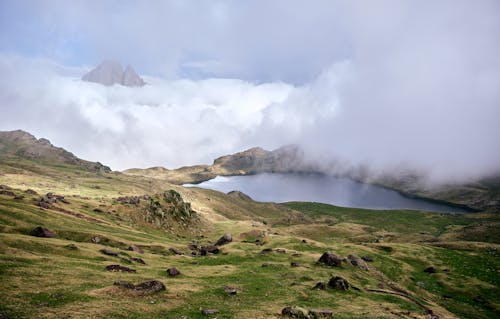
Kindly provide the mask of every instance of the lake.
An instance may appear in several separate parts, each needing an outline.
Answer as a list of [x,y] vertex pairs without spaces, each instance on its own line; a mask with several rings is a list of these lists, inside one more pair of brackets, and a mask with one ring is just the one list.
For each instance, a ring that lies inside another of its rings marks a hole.
[[235,190],[241,191],[257,201],[266,202],[274,202],[303,201],[324,203],[346,207],[377,209],[405,209],[420,210],[449,213],[453,212],[458,213],[468,212],[467,210],[448,205],[425,200],[407,197],[395,191],[374,185],[360,183],[347,178],[314,174],[276,174],[275,173],[226,177],[219,176],[211,180],[194,185],[183,185],[200,187],[220,191],[225,193]]

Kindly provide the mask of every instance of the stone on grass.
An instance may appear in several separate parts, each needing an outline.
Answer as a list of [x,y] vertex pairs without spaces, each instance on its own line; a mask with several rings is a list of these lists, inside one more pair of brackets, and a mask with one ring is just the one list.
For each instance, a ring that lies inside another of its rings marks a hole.
[[325,252],[320,258],[317,262],[322,263],[328,266],[340,267],[343,259],[340,257],[336,255],[331,252]]
[[32,236],[46,238],[51,238],[56,237],[56,233],[49,230],[49,229],[39,226],[36,227],[30,231],[30,235]]
[[426,268],[425,267],[424,272],[431,274],[432,273],[436,273],[437,271],[437,270],[434,266],[430,266]]
[[322,281],[318,282],[317,282],[315,286],[314,285],[313,289],[322,290],[326,290],[327,288],[327,283]]
[[144,253],[143,249],[141,247],[134,245],[130,245],[128,248],[129,251],[132,251],[140,253]]
[[184,253],[180,251],[175,248],[172,247],[168,249],[174,254],[177,255],[184,255]]
[[219,248],[218,248],[214,245],[208,244],[210,245],[208,245],[201,247],[200,253],[203,257],[204,256],[208,254],[217,254],[220,252]]
[[224,289],[225,293],[229,294],[230,295],[236,295],[238,293],[238,289],[234,287],[229,286],[225,286]]
[[99,251],[103,254],[111,256],[116,256],[114,257],[118,256],[118,253],[114,251],[107,249],[100,249]]
[[134,286],[134,290],[142,294],[153,294],[162,291],[166,290],[166,288],[162,282],[155,280],[150,280],[152,281],[147,281],[136,285]]
[[108,271],[119,272],[128,272],[135,273],[136,271],[137,270],[128,267],[116,264],[112,264],[114,265],[109,265],[104,268]]
[[146,264],[144,260],[140,258],[134,257],[130,257],[130,259],[131,261],[145,265]]
[[67,249],[75,250],[79,249],[78,248],[75,244],[71,243],[65,246]]
[[114,281],[114,285],[124,288],[130,289],[134,289],[135,285],[133,283],[120,280],[115,282]]
[[219,313],[219,310],[217,309],[204,309],[200,312],[204,315],[213,315]]
[[167,270],[167,274],[171,277],[173,277],[177,276],[181,274],[179,270],[177,268],[173,267],[172,268],[168,268]]
[[283,307],[281,314],[286,317],[292,318],[303,319],[311,319],[313,318],[307,309],[297,306],[288,306],[284,308]]
[[230,233],[226,233],[220,238],[218,240],[215,245],[217,246],[221,246],[229,243],[233,241],[232,236]]
[[334,276],[329,280],[328,285],[329,286],[332,288],[339,290],[343,290],[344,291],[348,290],[350,286],[349,282],[345,279],[339,276]]
[[333,318],[333,311],[328,309],[313,309],[308,312],[312,315],[312,317],[316,319],[323,318]]
[[354,254],[350,254],[347,258],[348,262],[353,266],[367,271],[368,269],[368,267],[366,263],[363,259],[358,256]]

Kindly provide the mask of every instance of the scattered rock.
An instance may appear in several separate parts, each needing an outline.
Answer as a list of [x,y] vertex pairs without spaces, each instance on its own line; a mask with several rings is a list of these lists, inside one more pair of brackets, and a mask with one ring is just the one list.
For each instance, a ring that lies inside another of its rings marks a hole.
[[437,271],[437,270],[434,266],[430,266],[426,268],[425,267],[424,272],[431,274],[432,273],[436,273]]
[[214,245],[208,244],[210,245],[208,245],[201,247],[200,253],[203,257],[204,256],[210,253],[211,254],[217,254],[220,252],[219,248]]
[[303,319],[312,319],[312,316],[307,309],[301,307],[295,306],[288,306],[284,308],[283,307],[281,314],[284,316],[292,318]]
[[296,262],[291,262],[291,267],[299,267],[299,264]]
[[111,256],[116,256],[114,257],[118,256],[118,253],[114,251],[106,249],[100,249],[99,251],[103,254]]
[[39,207],[45,209],[50,209],[50,204],[46,202],[42,201],[41,200],[38,204]]
[[77,250],[78,248],[75,244],[71,243],[65,246],[65,247],[72,250]]
[[173,277],[177,276],[181,274],[179,270],[177,268],[173,267],[172,268],[168,268],[167,270],[167,274],[171,277]]
[[230,233],[226,233],[216,242],[215,246],[221,246],[229,243],[233,241],[232,236]]
[[328,266],[340,267],[342,262],[342,258],[330,252],[325,252],[320,258],[317,262],[322,263]]
[[373,260],[374,260],[372,256],[364,255],[366,256],[363,256],[360,258],[366,262],[373,262]]
[[224,289],[225,293],[229,294],[230,295],[236,295],[238,293],[238,289],[234,287],[229,286],[225,286]]
[[152,281],[147,281],[136,285],[134,286],[134,290],[141,293],[142,294],[151,294],[166,290],[166,288],[162,282],[155,280],[150,280]]
[[169,247],[169,252],[170,250],[173,254],[178,255],[184,255],[184,253],[180,251],[175,248],[171,247],[170,249]]
[[102,209],[98,208],[94,208],[93,211],[99,213],[103,213],[104,211]]
[[[120,202],[122,204],[127,204],[136,205],[136,206],[140,204],[140,197],[136,196],[122,196],[124,197],[120,197],[116,198],[116,201]],[[149,198],[150,197],[146,198],[149,199]]]
[[14,198],[16,200],[23,200],[24,198],[24,196],[22,195],[15,195]]
[[303,255],[300,253],[294,253],[290,256],[295,257],[299,257]]
[[263,249],[260,253],[261,254],[265,254],[273,252],[273,249],[271,248],[267,248]]
[[303,238],[301,242],[303,243],[307,243],[308,242],[304,239]]
[[116,264],[112,264],[114,265],[109,265],[104,268],[108,271],[119,272],[130,272],[135,273],[136,271],[137,270],[128,267]]
[[96,244],[100,243],[101,240],[99,236],[94,236],[91,238],[91,242]]
[[32,236],[46,238],[51,238],[56,237],[56,233],[51,231],[46,228],[39,226],[36,227],[30,231],[30,235]]
[[421,281],[417,281],[419,282],[416,282],[416,285],[421,288],[425,288],[425,283]]
[[31,189],[27,189],[26,191],[25,189],[25,193],[33,195],[35,195],[39,194],[35,191]]
[[0,190],[0,195],[5,195],[14,197],[17,195],[13,192],[8,190]]
[[361,258],[354,254],[349,254],[351,255],[348,255],[347,259],[351,265],[367,271],[368,269],[368,267],[365,261]]
[[213,315],[219,313],[219,310],[217,309],[204,309],[200,312],[204,315]]
[[130,289],[134,289],[135,285],[130,282],[122,281],[121,280],[119,281],[114,282],[114,285],[124,288]]
[[326,290],[327,288],[327,283],[322,281],[318,282],[317,282],[315,286],[314,285],[313,289],[322,290]]
[[339,276],[334,276],[329,280],[328,285],[329,286],[332,288],[339,290],[344,290],[344,291],[348,290],[350,286],[349,282],[345,279]]
[[130,245],[128,248],[129,251],[132,251],[137,252],[142,254],[143,253],[144,253],[143,249],[141,247],[134,245]]
[[308,312],[312,315],[312,316],[314,319],[325,318],[333,318],[333,312],[332,310],[324,309],[313,309]]
[[286,250],[282,248],[278,248],[274,251],[281,253],[286,253]]
[[144,260],[140,258],[134,257],[130,257],[130,259],[131,261],[145,265],[146,264]]

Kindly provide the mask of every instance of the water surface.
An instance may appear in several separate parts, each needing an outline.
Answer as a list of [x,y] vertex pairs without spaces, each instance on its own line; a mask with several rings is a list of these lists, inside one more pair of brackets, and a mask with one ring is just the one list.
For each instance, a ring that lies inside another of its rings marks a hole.
[[278,202],[299,201],[320,202],[339,206],[375,209],[405,209],[422,210],[448,213],[452,212],[463,213],[467,210],[443,204],[425,200],[406,197],[395,191],[378,186],[356,182],[348,178],[321,175],[317,174],[258,174],[258,175],[223,177],[219,176],[211,180],[195,185],[184,185],[188,186],[195,186],[220,191],[226,193],[230,191],[237,190],[247,194],[255,200],[265,202]]

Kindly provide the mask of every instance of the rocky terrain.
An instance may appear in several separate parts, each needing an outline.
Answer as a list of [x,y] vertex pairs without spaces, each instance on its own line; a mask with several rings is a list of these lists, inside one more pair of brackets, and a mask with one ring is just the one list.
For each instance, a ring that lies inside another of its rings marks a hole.
[[106,61],[101,62],[98,66],[90,71],[82,77],[82,81],[92,82],[102,84],[108,86],[118,84],[129,87],[140,87],[146,84],[144,81],[135,71],[129,64],[124,71],[122,66],[119,62],[108,60],[104,60]]
[[[377,211],[336,207],[324,204],[297,202],[281,204],[256,202],[241,192],[222,193],[198,188],[185,188],[158,177],[125,174],[104,169],[90,169],[70,153],[20,131],[1,133],[0,155],[0,318],[481,318],[498,318],[500,310],[499,276],[500,216],[491,212],[455,215],[412,211]],[[234,158],[222,157],[213,164],[219,170],[258,170],[257,166],[268,165],[268,169],[285,169],[265,160],[271,156],[282,156],[255,149],[250,153],[240,153]],[[199,171],[211,174],[211,167],[204,166],[193,169],[184,168],[184,176],[192,176]],[[263,163],[256,166],[248,165],[253,156],[259,157]],[[169,174],[169,170],[157,169],[156,174]]]

